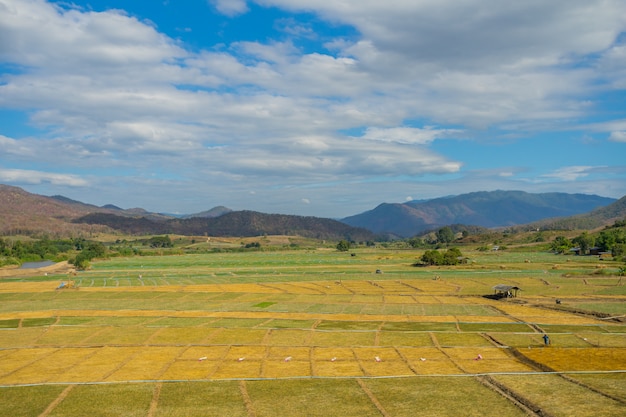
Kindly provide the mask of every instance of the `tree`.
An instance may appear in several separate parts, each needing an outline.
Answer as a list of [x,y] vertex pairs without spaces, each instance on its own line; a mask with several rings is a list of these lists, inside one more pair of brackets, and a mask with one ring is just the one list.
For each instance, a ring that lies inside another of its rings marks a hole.
[[171,248],[174,246],[172,242],[170,237],[167,235],[165,236],[156,236],[149,239],[150,246],[153,248]]
[[346,240],[340,240],[337,245],[336,247],[338,251],[340,251],[344,252],[349,250],[351,246],[350,242]]
[[438,230],[436,236],[437,234],[437,241],[441,243],[445,243],[446,244],[451,242],[454,241],[455,237],[454,233],[450,227],[446,226]]
[[425,252],[420,259],[423,264],[430,265],[440,265],[442,262],[443,258],[440,252],[436,250],[427,250]]
[[447,265],[455,265],[459,263],[460,263],[460,258],[462,258],[462,254],[458,248],[454,247],[447,250],[442,256],[442,264]]
[[580,254],[583,255],[587,254],[588,250],[593,246],[595,242],[595,238],[587,233],[588,232],[583,232],[582,234],[572,239],[572,243],[577,244],[580,249]]
[[564,254],[568,252],[573,246],[572,242],[570,240],[563,236],[557,236],[554,240],[551,245],[551,249],[555,252],[557,253]]

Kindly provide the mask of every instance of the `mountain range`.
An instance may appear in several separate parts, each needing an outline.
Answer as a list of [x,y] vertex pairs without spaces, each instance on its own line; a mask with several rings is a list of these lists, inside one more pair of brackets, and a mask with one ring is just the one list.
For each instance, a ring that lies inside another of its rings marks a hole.
[[626,216],[626,197],[619,200],[594,195],[557,193],[534,194],[518,191],[477,192],[454,196],[396,204],[384,203],[369,211],[339,220],[314,217],[261,213],[247,210],[234,211],[222,206],[195,214],[179,216],[149,212],[140,208],[123,209],[113,205],[97,206],[59,196],[50,197],[29,193],[21,188],[0,184],[0,235],[19,234],[42,234],[63,236],[103,232],[129,234],[169,234],[223,236],[294,235],[329,240],[347,239],[357,241],[368,241],[380,238],[401,238],[415,236],[448,225],[466,225],[474,228],[523,227],[558,229],[594,228]]
[[578,215],[614,203],[615,199],[595,195],[556,193],[546,193],[536,194],[519,191],[474,192],[455,196],[393,204],[394,203],[384,203],[369,211],[342,219],[341,221],[352,226],[366,228],[375,233],[387,233],[401,237],[408,237],[445,226],[455,224],[471,225],[492,228],[526,224],[545,219]]

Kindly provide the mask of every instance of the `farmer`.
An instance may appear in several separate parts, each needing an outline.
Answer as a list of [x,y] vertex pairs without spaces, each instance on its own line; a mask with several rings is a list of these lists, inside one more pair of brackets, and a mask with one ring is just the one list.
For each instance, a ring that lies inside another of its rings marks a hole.
[[543,337],[544,342],[546,346],[550,344],[550,340],[548,335],[546,334],[544,334]]

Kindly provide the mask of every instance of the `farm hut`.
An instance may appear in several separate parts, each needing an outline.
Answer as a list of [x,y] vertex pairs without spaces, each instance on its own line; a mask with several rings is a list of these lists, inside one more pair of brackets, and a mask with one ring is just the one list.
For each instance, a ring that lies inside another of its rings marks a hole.
[[515,297],[517,296],[517,291],[521,290],[519,287],[515,286],[508,285],[502,284],[500,284],[493,287],[496,298]]

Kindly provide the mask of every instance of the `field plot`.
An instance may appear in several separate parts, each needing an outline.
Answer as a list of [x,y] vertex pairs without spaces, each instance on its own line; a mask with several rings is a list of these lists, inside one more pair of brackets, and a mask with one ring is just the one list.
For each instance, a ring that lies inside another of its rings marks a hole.
[[[480,415],[495,407],[502,416],[532,415],[540,409],[553,416],[623,415],[626,411],[626,324],[618,318],[626,314],[626,289],[618,279],[583,275],[595,265],[564,264],[553,273],[554,255],[534,254],[530,265],[522,255],[501,256],[485,255],[472,265],[447,269],[414,268],[406,252],[365,251],[354,256],[326,251],[240,253],[118,259],[97,263],[92,270],[77,274],[80,289],[55,290],[64,275],[0,280],[0,391],[5,401],[0,402],[0,415],[33,416],[135,415],[140,416],[202,416],[211,415],[274,416],[297,415],[414,416],[417,411],[426,415]],[[522,287],[520,297],[498,300],[489,298],[498,282]],[[576,407],[567,403],[572,392],[577,394]],[[549,335],[550,345],[545,344],[543,335]],[[22,400],[37,395],[37,401]],[[553,302],[557,294],[562,304]]]

